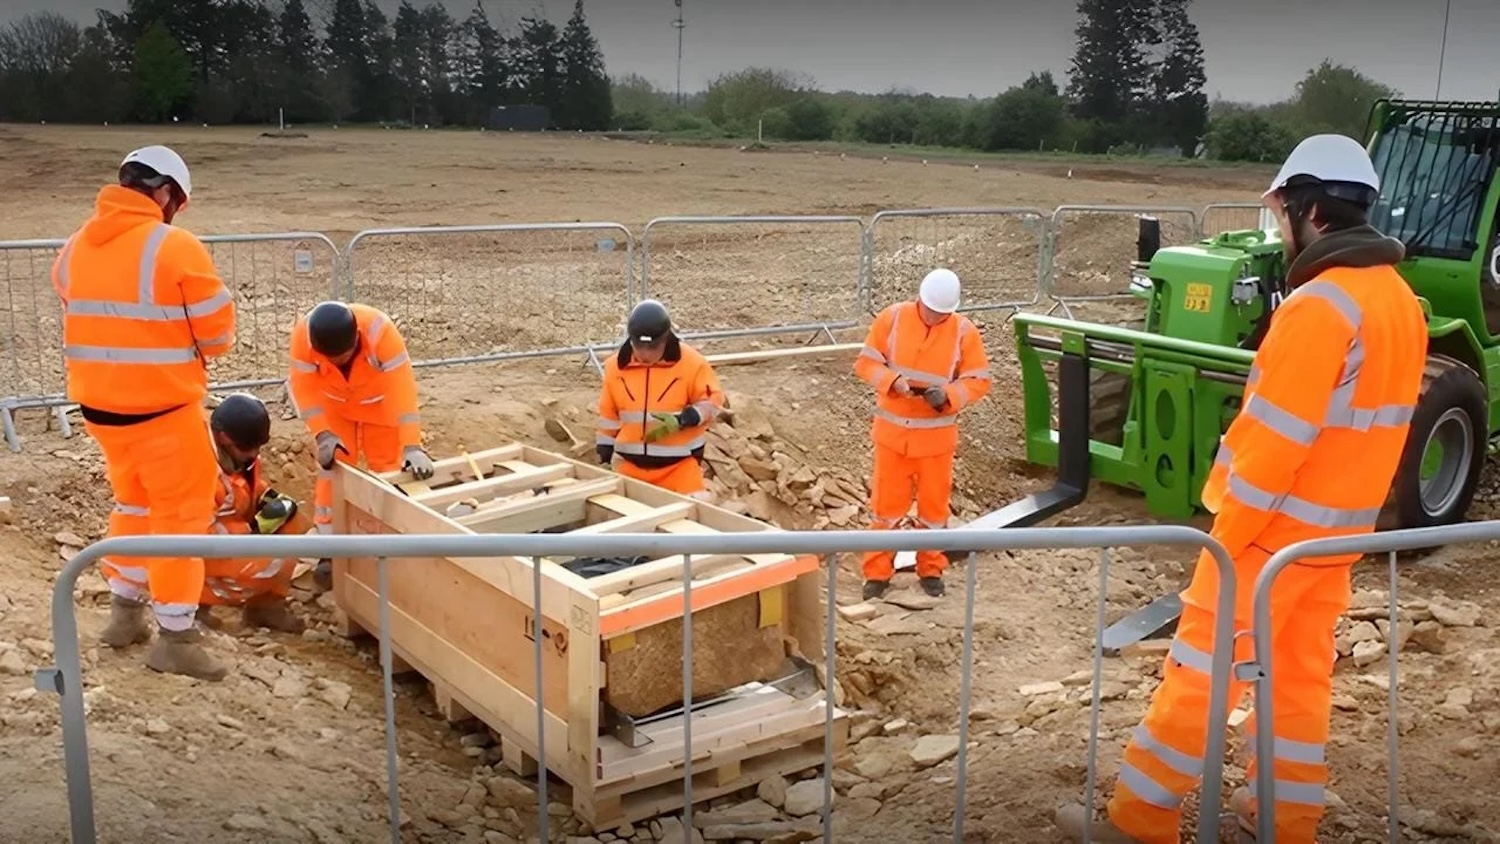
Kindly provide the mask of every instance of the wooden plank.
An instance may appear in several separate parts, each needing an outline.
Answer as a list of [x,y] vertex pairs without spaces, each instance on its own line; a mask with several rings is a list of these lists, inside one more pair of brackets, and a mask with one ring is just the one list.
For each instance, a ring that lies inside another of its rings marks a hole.
[[707,361],[713,366],[724,366],[753,363],[784,358],[811,356],[821,354],[832,356],[856,352],[863,348],[863,343],[849,343],[762,350],[718,354],[705,356]]
[[543,466],[529,466],[500,475],[449,486],[414,496],[419,503],[438,511],[455,502],[468,498],[473,498],[483,503],[489,500],[513,494],[570,476],[573,468],[560,464]]
[[[817,558],[787,556],[777,563],[756,565],[750,570],[731,572],[708,579],[700,585],[695,582],[690,596],[691,610],[695,612],[768,588],[789,582],[810,571],[817,571]],[[599,632],[605,639],[638,630],[680,615],[684,604],[681,586],[676,586],[669,592],[636,601],[605,611],[601,608]]]
[[602,478],[568,486],[560,490],[529,498],[509,502],[504,505],[459,518],[454,521],[477,533],[530,533],[584,519],[588,499],[594,496],[616,491],[619,487],[620,479]]
[[[512,443],[474,453],[434,461],[434,475],[423,483],[436,490],[444,485],[462,482],[469,479],[473,471],[472,464],[477,463],[480,467],[491,466],[504,460],[523,458],[524,448],[521,444]],[[398,470],[379,474],[382,479],[394,485],[400,485],[412,482],[416,479],[408,472]]]

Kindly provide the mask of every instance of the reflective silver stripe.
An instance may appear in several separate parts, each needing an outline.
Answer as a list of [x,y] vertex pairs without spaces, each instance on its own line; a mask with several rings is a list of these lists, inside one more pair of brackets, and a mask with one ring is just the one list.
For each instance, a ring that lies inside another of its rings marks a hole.
[[157,615],[171,617],[190,616],[195,614],[199,605],[196,603],[161,603],[153,602],[153,608]]
[[924,519],[918,519],[918,524],[927,529],[940,530],[946,528],[946,521],[931,521]]
[[1391,427],[1408,424],[1414,414],[1414,404],[1389,404],[1370,409],[1356,408],[1353,401],[1356,384],[1352,382],[1335,388],[1330,400],[1324,424],[1330,427],[1342,427],[1366,432],[1373,426]]
[[320,405],[305,412],[298,410],[299,418],[306,420],[315,417],[324,413],[324,410]]
[[1327,280],[1315,280],[1296,289],[1287,299],[1297,296],[1319,298],[1331,305],[1347,320],[1353,330],[1357,332],[1362,325],[1362,312],[1357,303],[1335,283]]
[[1133,766],[1127,763],[1121,766],[1118,778],[1119,782],[1127,787],[1144,801],[1160,808],[1168,810],[1176,810],[1180,805],[1183,797],[1175,794]]
[[331,523],[320,523],[316,525],[317,533],[324,535],[329,535],[333,533],[333,529]]
[[420,413],[406,413],[398,416],[397,421],[397,425],[408,424],[418,424],[420,421]]
[[285,565],[285,559],[274,559],[263,569],[252,576],[252,579],[266,579],[273,578],[279,575]]
[[138,269],[138,304],[155,304],[154,278],[158,254],[162,243],[172,228],[164,222],[156,225],[146,239]]
[[[1341,528],[1375,526],[1381,507],[1358,509],[1324,506],[1289,494],[1277,496],[1257,487],[1230,469],[1227,480],[1227,486],[1231,494],[1245,505],[1268,512],[1277,512],[1310,525],[1332,529]],[[1221,444],[1214,463],[1232,467],[1232,453],[1227,445]]]
[[362,405],[368,405],[378,403],[385,398],[384,394],[380,394],[375,396],[360,399],[358,403]]
[[1206,675],[1212,675],[1212,658],[1210,654],[1195,647],[1185,642],[1180,638],[1174,638],[1169,648],[1169,657],[1183,666],[1194,670]]
[[[1276,759],[1303,764],[1316,765],[1325,764],[1326,756],[1324,744],[1297,741],[1274,736],[1274,754]],[[1255,730],[1247,730],[1247,743],[1250,755],[1255,757],[1257,750],[1254,742],[1249,740],[1254,738]]]
[[385,327],[385,320],[382,315],[376,314],[373,320],[367,328],[365,332],[365,337],[370,349],[371,359],[374,360],[374,351],[383,332]]
[[955,424],[957,419],[956,414],[930,418],[916,418],[902,417],[884,409],[877,408],[875,412],[876,416],[899,426],[910,429],[934,429],[946,427]]
[[601,418],[598,423],[597,427],[601,430],[614,431],[619,431],[622,427],[622,422],[615,420],[610,420]]
[[1177,750],[1156,739],[1142,723],[1136,727],[1133,733],[1133,738],[1136,744],[1156,757],[1164,764],[1183,775],[1196,777],[1201,775],[1204,763],[1201,757],[1197,757]]
[[1298,445],[1309,446],[1315,441],[1320,431],[1319,427],[1276,405],[1258,393],[1253,395],[1243,408],[1247,414],[1278,434]]
[[229,344],[232,339],[232,335],[228,333],[209,338],[197,340],[195,345],[199,348],[209,347]]
[[314,511],[315,516],[321,518],[332,518],[333,514],[333,508],[330,506],[315,506]]
[[[1275,791],[1274,796],[1277,803],[1284,802],[1318,806],[1325,805],[1326,798],[1324,785],[1314,783],[1305,783],[1276,779],[1274,783]],[[1248,789],[1252,797],[1257,797],[1256,778],[1250,778],[1248,782]]]
[[69,265],[74,245],[78,234],[76,233],[67,239],[60,253],[58,264],[58,279],[62,294],[66,298],[70,291],[70,275]]
[[184,318],[203,317],[215,312],[231,302],[232,298],[227,290],[222,291],[205,301],[179,306],[162,306],[151,304],[95,300],[69,300],[65,313],[81,316],[103,316],[162,322],[178,321]]
[[866,344],[862,348],[860,352],[860,357],[864,357],[883,364],[886,363],[886,358],[880,352],[870,345]]
[[628,410],[619,412],[620,423],[645,423],[647,420],[647,415],[641,411],[636,411]]
[[196,347],[180,348],[133,348],[75,345],[65,345],[64,356],[73,360],[156,365],[191,362],[199,357]]
[[[690,456],[695,449],[703,447],[704,441],[701,437],[684,444],[667,445],[655,443],[649,443],[650,452],[652,456],[674,457],[683,457]],[[645,455],[647,444],[643,443],[625,443],[616,445],[616,451],[621,454]]]
[[612,445],[616,442],[614,437],[600,434],[596,436],[596,445]]
[[139,585],[146,585],[148,578],[147,572],[144,567],[136,566],[126,566],[113,562],[108,557],[102,561],[110,564],[118,577]]
[[343,397],[330,393],[325,390],[323,393],[326,397],[333,400],[343,402],[347,400]]
[[388,372],[398,368],[409,361],[409,353],[403,352],[389,361],[381,362],[377,363],[377,368],[383,372]]
[[138,517],[149,517],[150,511],[148,507],[137,505],[133,505],[115,502],[113,511],[122,515]]
[[291,359],[291,367],[300,371],[316,373],[319,367],[316,364],[297,359]]

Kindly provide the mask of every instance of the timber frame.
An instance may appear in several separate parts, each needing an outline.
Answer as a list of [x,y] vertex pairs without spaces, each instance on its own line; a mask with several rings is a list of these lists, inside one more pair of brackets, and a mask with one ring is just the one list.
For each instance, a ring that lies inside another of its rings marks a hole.
[[[476,717],[501,736],[504,761],[516,774],[535,775],[538,748],[532,607],[540,605],[544,637],[543,690],[547,768],[571,786],[573,810],[601,830],[682,808],[681,656],[684,564],[681,555],[647,561],[610,573],[582,578],[551,557],[543,561],[541,595],[534,601],[532,559],[510,557],[395,559],[388,564],[392,656],[430,681],[439,708],[450,721]],[[691,559],[694,654],[693,760],[695,802],[755,785],[762,779],[818,766],[823,759],[826,703],[821,683],[824,619],[821,561],[808,555],[703,555]],[[435,461],[436,474],[422,483],[403,472],[373,474],[340,464],[335,483],[335,531],[352,534],[430,534],[667,532],[699,534],[780,530],[772,525],[534,447],[510,444]],[[348,634],[378,631],[379,603],[375,558],[334,559],[334,595]],[[815,665],[799,692],[783,689],[784,671]],[[727,648],[758,649],[759,658],[714,658],[715,640]],[[848,716],[835,709],[835,754],[847,742]],[[636,709],[620,730],[620,696],[631,697]],[[699,675],[717,671],[720,675],[699,686]]]

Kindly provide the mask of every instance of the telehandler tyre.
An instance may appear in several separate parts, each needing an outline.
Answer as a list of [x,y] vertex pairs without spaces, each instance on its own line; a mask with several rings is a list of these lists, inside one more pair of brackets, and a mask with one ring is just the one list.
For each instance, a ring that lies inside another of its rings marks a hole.
[[1488,435],[1486,390],[1473,370],[1453,358],[1434,354],[1427,359],[1422,388],[1393,486],[1396,527],[1407,528],[1435,526],[1461,522],[1471,503],[1485,462]]

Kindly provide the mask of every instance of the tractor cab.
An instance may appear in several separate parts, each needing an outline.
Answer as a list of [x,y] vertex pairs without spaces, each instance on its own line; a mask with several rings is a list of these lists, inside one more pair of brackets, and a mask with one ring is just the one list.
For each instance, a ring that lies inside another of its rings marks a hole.
[[1487,346],[1500,340],[1500,185],[1500,103],[1381,100],[1373,107],[1367,134],[1371,156],[1381,180],[1381,195],[1371,212],[1371,225],[1406,244],[1407,259],[1398,267],[1416,292],[1431,302],[1436,313],[1465,319],[1481,343]]

